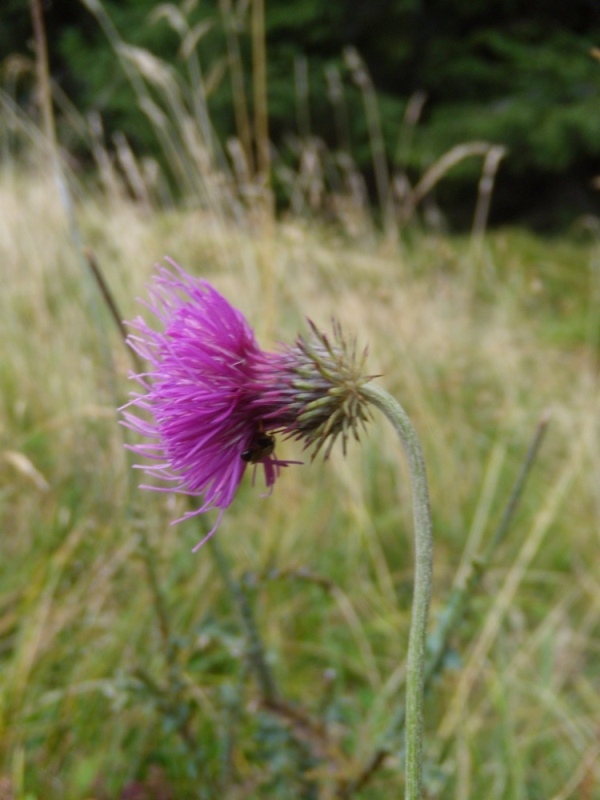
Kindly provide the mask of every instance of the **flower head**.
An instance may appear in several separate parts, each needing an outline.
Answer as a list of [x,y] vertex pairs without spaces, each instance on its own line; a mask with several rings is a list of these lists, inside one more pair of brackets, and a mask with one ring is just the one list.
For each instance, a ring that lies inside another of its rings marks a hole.
[[368,406],[359,389],[376,376],[363,374],[368,352],[366,348],[359,356],[354,342],[347,343],[339,324],[333,320],[333,336],[329,337],[323,333],[309,320],[310,336],[297,336],[295,344],[284,349],[280,369],[285,376],[283,384],[287,401],[287,416],[293,421],[292,434],[295,438],[304,440],[306,448],[314,444],[313,458],[327,442],[323,456],[327,459],[338,436],[342,436],[342,447],[345,456],[347,443],[350,433],[358,441],[361,428],[369,418]]
[[318,451],[327,440],[326,458],[337,436],[342,435],[344,450],[349,431],[358,437],[358,425],[366,420],[365,404],[359,388],[371,378],[361,375],[365,354],[357,360],[355,348],[348,348],[337,325],[332,342],[311,324],[312,336],[270,353],[260,349],[247,319],[208,283],[194,278],[170,260],[171,269],[159,267],[150,290],[150,301],[144,304],[157,318],[160,328],[154,329],[140,316],[130,324],[129,344],[149,365],[148,371],[132,376],[141,388],[123,408],[123,424],[148,440],[128,447],[152,463],[137,466],[167,485],[145,487],[202,497],[201,507],[184,515],[180,520],[214,508],[220,511],[216,524],[199,546],[216,531],[223,512],[231,503],[248,465],[262,466],[267,487],[272,488],[282,468],[294,462],[279,460],[275,455],[275,433],[305,441],[305,447],[315,443]]
[[149,487],[204,497],[199,509],[187,513],[181,519],[215,508],[221,510],[216,528],[223,512],[231,503],[248,464],[262,465],[267,487],[272,487],[282,467],[291,462],[277,460],[274,454],[274,440],[269,432],[275,424],[262,418],[260,404],[256,404],[257,381],[268,367],[269,355],[260,350],[251,328],[241,313],[230,305],[210,284],[187,275],[173,262],[173,271],[160,267],[150,290],[150,302],[146,304],[161,324],[161,329],[153,330],[142,317],[132,321],[128,343],[150,366],[150,371],[133,376],[142,388],[123,409],[124,424],[150,441],[129,447],[136,453],[156,463],[142,466],[146,473],[167,483],[167,487]]

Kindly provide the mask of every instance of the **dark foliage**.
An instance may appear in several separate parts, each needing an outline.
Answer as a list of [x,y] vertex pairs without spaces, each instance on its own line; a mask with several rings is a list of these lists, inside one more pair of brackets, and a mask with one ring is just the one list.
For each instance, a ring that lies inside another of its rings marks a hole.
[[[598,207],[591,181],[600,170],[600,63],[591,56],[592,47],[600,44],[600,4],[595,0],[533,0],[525,5],[514,0],[382,0],[329,3],[324,0],[266,0],[270,132],[276,148],[283,153],[289,136],[319,136],[331,150],[349,150],[356,163],[368,175],[371,162],[363,97],[344,61],[343,51],[351,46],[361,54],[377,92],[388,160],[416,175],[454,144],[478,138],[507,145],[509,152],[501,171],[494,204],[496,221],[515,218],[544,225],[554,224]],[[83,3],[72,0],[45,4],[53,76],[82,111],[99,110],[107,132],[124,131],[138,152],[152,152],[157,145],[104,31]],[[229,72],[226,30],[233,31],[241,53],[247,98],[252,97],[251,4],[207,0],[201,3],[176,3],[178,10],[186,9],[190,26],[209,18],[214,24],[198,41],[199,58],[206,74],[217,75],[220,64],[224,69],[209,94],[210,116],[223,139],[236,133],[234,98]],[[157,13],[157,0],[105,0],[103,6],[123,40],[147,50],[183,70],[178,33]],[[0,59],[14,52],[31,52],[29,12],[27,0],[4,0],[0,42]],[[465,209],[465,197],[471,202],[481,163],[470,159],[446,176],[440,195],[445,208]],[[400,135],[407,101],[415,91],[425,91],[428,99],[418,132],[407,149]],[[332,102],[332,78],[341,76],[342,98]],[[297,80],[306,73],[306,97]]]

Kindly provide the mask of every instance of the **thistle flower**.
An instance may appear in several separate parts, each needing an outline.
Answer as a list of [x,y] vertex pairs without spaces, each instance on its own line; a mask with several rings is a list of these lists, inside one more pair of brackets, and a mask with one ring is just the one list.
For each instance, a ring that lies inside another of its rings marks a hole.
[[[348,346],[337,323],[330,339],[309,322],[310,334],[272,353],[261,351],[246,319],[206,282],[194,279],[171,261],[172,271],[159,267],[147,305],[163,327],[156,332],[141,317],[132,322],[128,344],[151,365],[148,372],[133,375],[144,391],[132,394],[132,400],[123,408],[124,424],[151,441],[131,446],[133,451],[158,463],[140,468],[171,485],[162,488],[204,498],[201,506],[184,518],[218,507],[219,515],[213,530],[193,549],[197,549],[215,532],[225,508],[229,507],[248,464],[262,465],[267,486],[271,489],[282,468],[293,462],[276,459],[274,433],[304,441],[306,447],[325,448],[326,459],[336,439],[341,435],[344,451],[349,434],[357,438],[368,417],[367,403],[379,408],[396,429],[407,458],[411,479],[415,536],[415,588],[406,669],[405,729],[406,733],[406,798],[417,800],[422,796],[423,693],[426,670],[426,632],[431,589],[433,539],[426,468],[418,435],[401,405],[377,385],[367,386],[373,376],[362,375],[367,351],[358,358],[355,345]],[[259,652],[258,662],[266,697],[273,691]],[[253,636],[252,616],[242,614]]]
[[154,463],[135,466],[167,486],[142,486],[163,491],[173,491],[203,498],[200,507],[183,515],[178,521],[212,509],[220,510],[216,524],[195,550],[214,533],[226,508],[231,504],[247,466],[263,467],[266,486],[271,490],[283,467],[299,462],[278,459],[275,454],[275,433],[304,441],[306,448],[316,442],[316,453],[327,441],[326,458],[336,438],[341,434],[345,448],[349,432],[358,437],[359,425],[367,419],[365,405],[358,390],[370,377],[360,377],[366,353],[357,360],[355,348],[348,349],[337,324],[331,341],[311,324],[311,336],[271,353],[261,350],[245,317],[208,283],[189,276],[175,262],[169,261],[172,269],[159,268],[150,289],[150,301],[145,304],[161,325],[157,331],[139,316],[130,325],[129,345],[149,364],[149,371],[132,376],[142,388],[123,409],[123,424],[149,441],[128,446],[137,454]]

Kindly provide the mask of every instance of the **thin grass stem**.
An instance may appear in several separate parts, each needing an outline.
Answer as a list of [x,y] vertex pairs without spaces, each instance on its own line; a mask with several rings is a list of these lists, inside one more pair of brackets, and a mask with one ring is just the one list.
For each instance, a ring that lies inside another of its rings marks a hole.
[[390,179],[378,100],[373,82],[364,62],[358,52],[350,46],[344,52],[346,63],[351,71],[353,79],[362,95],[369,137],[374,175],[379,204],[384,224],[384,229],[386,236],[392,239],[396,239],[398,233],[390,190]]
[[243,150],[245,162],[248,166],[249,174],[253,177],[255,172],[254,159],[252,148],[252,128],[248,111],[248,104],[244,81],[244,68],[238,38],[236,32],[236,23],[234,13],[231,4],[231,0],[220,0],[219,4],[226,40],[231,79],[233,103],[237,134]]
[[271,181],[271,169],[268,114],[266,56],[264,0],[253,0],[251,21],[252,41],[252,69],[254,104],[254,130],[257,158],[257,167],[261,186],[264,190],[264,208],[268,211],[268,215],[272,216]]
[[499,524],[489,544],[484,557],[485,565],[489,562],[497,548],[505,538],[523,493],[528,478],[539,451],[550,421],[550,414],[545,411],[539,422],[526,454],[520,471],[516,479]]
[[57,169],[57,155],[58,149],[52,99],[51,85],[48,66],[48,56],[41,0],[31,0],[31,9],[36,59],[36,66],[40,108],[45,141],[51,161]]
[[235,602],[247,639],[247,653],[249,662],[257,678],[263,702],[267,706],[275,705],[280,695],[274,678],[268,665],[262,641],[247,597],[240,585],[233,577],[229,563],[217,540],[217,537],[211,537],[207,543],[226,587]]

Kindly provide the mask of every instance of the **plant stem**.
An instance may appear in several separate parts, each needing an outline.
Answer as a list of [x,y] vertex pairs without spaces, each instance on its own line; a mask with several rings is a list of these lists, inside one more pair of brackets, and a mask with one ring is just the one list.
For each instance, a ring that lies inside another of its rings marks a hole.
[[405,800],[422,800],[423,706],[424,679],[426,664],[426,633],[432,582],[433,536],[426,469],[420,442],[410,419],[400,404],[384,390],[372,383],[360,388],[360,395],[380,409],[393,425],[399,437],[407,459],[411,480],[415,544],[415,569],[413,599],[406,671],[406,777]]
[[[489,566],[497,548],[505,537],[521,498],[527,479],[537,457],[550,420],[550,414],[546,411],[540,419],[498,527],[485,552],[472,558],[463,583],[452,591],[446,605],[439,614],[437,625],[428,638],[427,643],[427,661],[424,679],[425,692],[434,678],[441,672],[451,636],[463,620],[473,599],[476,588]],[[404,706],[396,712],[380,742],[359,774],[336,795],[340,800],[344,800],[361,791],[393,751],[393,744],[398,733],[404,727],[406,715]]]
[[234,579],[227,559],[215,537],[211,537],[208,544],[218,569],[229,593],[234,599],[246,635],[248,660],[255,674],[258,681],[263,702],[268,706],[274,703],[280,697],[274,679],[267,662],[261,638],[247,597],[238,582]]

